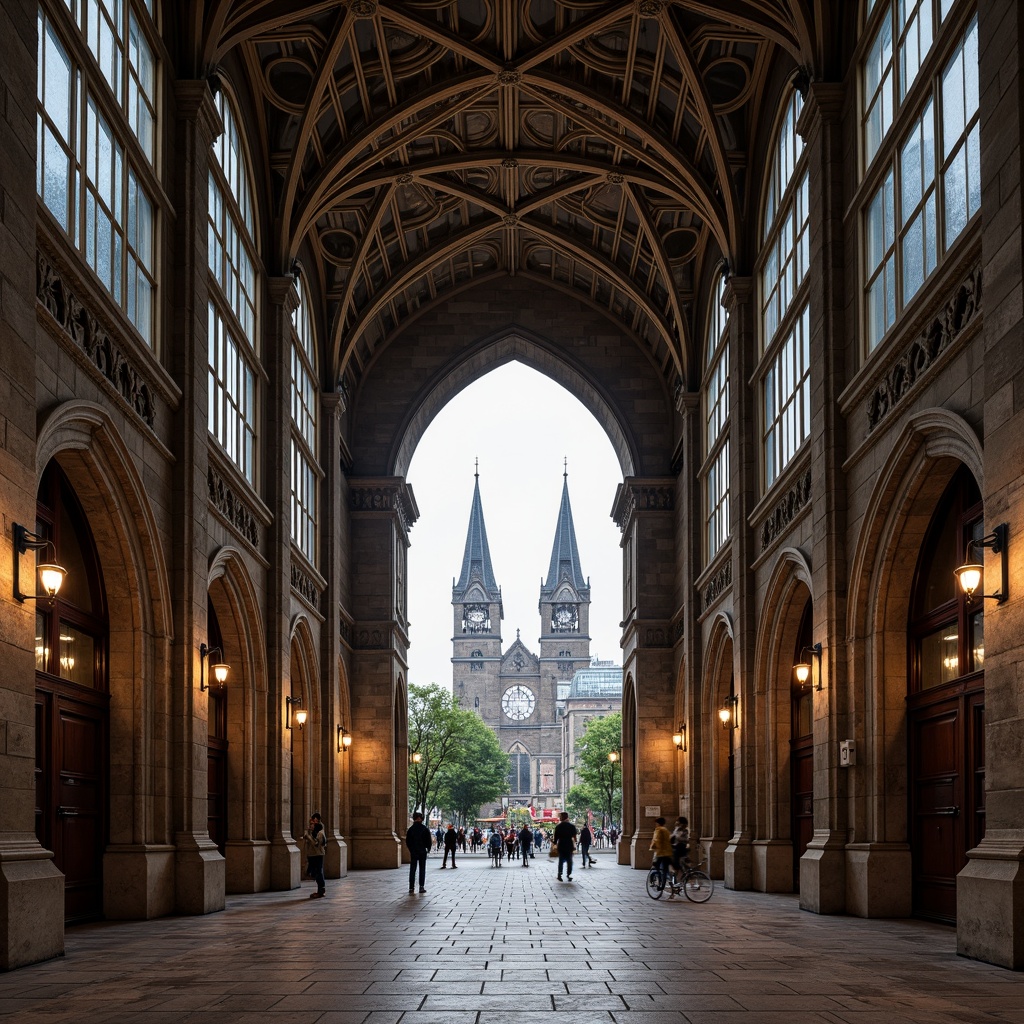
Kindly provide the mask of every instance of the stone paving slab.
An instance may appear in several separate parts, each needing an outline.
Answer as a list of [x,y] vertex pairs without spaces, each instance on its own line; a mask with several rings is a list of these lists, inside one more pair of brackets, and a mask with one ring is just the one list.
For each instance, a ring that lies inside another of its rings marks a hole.
[[486,857],[460,857],[460,871],[438,874],[431,857],[427,894],[406,895],[406,872],[355,872],[330,884],[328,899],[309,902],[307,885],[298,891],[229,897],[226,911],[208,916],[86,925],[68,930],[65,957],[0,976],[0,1020],[24,1024],[536,1024],[588,1024],[1023,1024],[1024,975],[956,957],[954,929],[924,922],[827,917],[801,912],[796,897],[732,892],[719,885],[707,905],[649,900],[642,874],[604,860],[598,875],[583,871],[571,884],[556,882],[552,864],[521,872],[492,869]]

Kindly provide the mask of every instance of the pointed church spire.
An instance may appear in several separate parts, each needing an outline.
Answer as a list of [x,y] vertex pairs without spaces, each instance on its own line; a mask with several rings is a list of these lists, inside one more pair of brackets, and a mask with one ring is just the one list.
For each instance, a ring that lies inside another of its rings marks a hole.
[[547,577],[541,593],[554,591],[561,581],[567,580],[579,594],[589,591],[589,585],[582,572],[579,556],[569,496],[567,478],[567,459],[564,464],[562,497]]
[[453,588],[456,595],[465,592],[473,580],[480,582],[492,599],[500,600],[500,590],[495,580],[486,532],[479,485],[479,467],[477,459],[474,472],[475,481],[473,498],[461,573]]

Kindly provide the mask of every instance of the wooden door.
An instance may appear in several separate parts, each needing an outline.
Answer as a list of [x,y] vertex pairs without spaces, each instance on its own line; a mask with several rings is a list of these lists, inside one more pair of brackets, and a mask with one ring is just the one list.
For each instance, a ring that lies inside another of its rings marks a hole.
[[806,851],[813,835],[813,740],[810,736],[791,740],[791,791],[793,862],[793,881],[794,891],[799,892],[800,868],[800,859]]
[[228,745],[226,726],[226,713],[227,695],[222,691],[215,694],[211,691],[209,699],[208,714],[208,833],[223,857],[228,833]]

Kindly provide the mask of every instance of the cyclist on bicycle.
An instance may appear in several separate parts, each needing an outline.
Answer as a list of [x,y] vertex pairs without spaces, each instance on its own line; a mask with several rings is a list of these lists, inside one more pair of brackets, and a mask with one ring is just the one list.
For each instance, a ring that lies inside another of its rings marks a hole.
[[665,825],[665,820],[662,816],[656,819],[656,825],[650,846],[655,855],[654,864],[657,869],[659,882],[658,887],[659,891],[663,890],[667,879],[668,869],[672,862],[672,846],[669,832]]
[[670,838],[672,853],[673,885],[678,886],[683,879],[686,869],[686,863],[689,853],[689,838],[688,821],[686,817],[681,816],[676,819]]

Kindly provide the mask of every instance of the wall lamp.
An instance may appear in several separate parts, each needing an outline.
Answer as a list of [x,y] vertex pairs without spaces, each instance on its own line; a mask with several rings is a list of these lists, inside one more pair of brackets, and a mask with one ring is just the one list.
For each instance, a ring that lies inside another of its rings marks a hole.
[[[992,533],[979,540],[969,540],[967,548],[967,557],[970,558],[972,547],[990,548],[994,554],[1001,554],[1001,590],[994,594],[981,594],[977,597],[993,599],[1000,603],[1006,602],[1008,595],[1008,523],[1002,523],[995,527]],[[953,571],[969,604],[974,599],[976,591],[982,582],[985,567],[981,564],[972,563],[960,566]]]
[[681,723],[678,728],[677,732],[674,733],[672,739],[678,751],[687,752],[686,727],[686,723]]
[[724,729],[732,728],[738,728],[737,713],[739,699],[739,695],[730,695],[725,697],[722,707],[718,710],[718,715]]
[[[206,691],[210,689],[206,682],[205,670],[208,659],[212,659],[213,655],[219,655],[222,659],[223,653],[221,647],[209,648],[204,642],[200,646],[200,656],[201,660],[200,669],[200,692]],[[229,665],[221,661],[210,663],[210,670],[213,680],[220,686],[224,685],[228,677],[230,669]]]
[[337,727],[337,751],[343,753],[347,752],[352,743],[352,735],[345,730],[340,724]]
[[[12,534],[14,551],[13,568],[13,586],[14,596],[17,601],[38,600],[53,602],[67,574],[67,570],[56,562],[56,551],[53,542],[30,532],[23,526],[17,523],[12,523]],[[44,594],[23,594],[20,588],[20,567],[21,557],[30,551],[40,551],[48,547],[53,550],[54,562],[38,564],[36,568]]]
[[415,764],[417,765],[421,763],[423,758],[422,754],[418,751],[416,751],[411,753],[409,758],[410,764]]
[[[800,654],[810,653],[818,664],[818,678],[816,690],[821,691],[823,687],[822,672],[822,646],[820,642],[812,646],[803,648]],[[801,662],[793,666],[797,682],[802,686],[806,686],[813,677],[813,665],[809,662]]]
[[293,707],[301,708],[294,712],[294,719],[301,731],[307,719],[307,712],[301,709],[302,700],[301,696],[296,697],[286,696],[286,704],[288,713],[287,724],[288,729],[292,729]]

